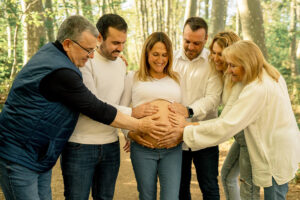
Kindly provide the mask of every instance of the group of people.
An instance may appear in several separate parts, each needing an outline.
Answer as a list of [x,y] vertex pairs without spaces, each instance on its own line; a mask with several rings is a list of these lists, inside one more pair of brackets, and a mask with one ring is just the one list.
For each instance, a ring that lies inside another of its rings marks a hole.
[[[116,181],[120,165],[120,146],[117,128],[122,128],[127,141],[124,150],[129,150],[140,200],[157,199],[157,179],[160,183],[160,200],[190,199],[191,166],[193,161],[196,170],[197,178],[204,199],[220,199],[218,179],[219,144],[234,136],[235,140],[220,171],[226,199],[260,199],[260,187],[264,187],[264,198],[268,200],[284,199],[288,190],[288,181],[292,179],[300,161],[300,135],[292,109],[285,81],[278,71],[265,60],[260,50],[253,42],[242,40],[232,31],[221,32],[214,36],[208,50],[204,47],[208,38],[208,25],[201,17],[192,17],[186,20],[183,29],[183,45],[181,49],[173,52],[172,42],[164,32],[154,32],[144,42],[138,71],[126,73],[126,64],[120,56],[127,39],[127,23],[121,16],[114,14],[105,14],[98,20],[96,27],[83,17],[77,15],[69,17],[63,22],[58,31],[57,40],[42,47],[21,70],[15,80],[0,116],[0,184],[7,200],[51,200],[51,170],[61,153],[61,165],[64,183],[64,195],[66,199],[88,200],[91,190],[93,199],[113,199]],[[222,112],[218,118],[218,107],[221,102],[224,107]]]

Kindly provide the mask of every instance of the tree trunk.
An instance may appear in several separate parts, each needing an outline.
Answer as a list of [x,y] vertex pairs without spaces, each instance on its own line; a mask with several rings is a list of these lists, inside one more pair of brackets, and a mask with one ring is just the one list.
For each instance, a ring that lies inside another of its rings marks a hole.
[[13,47],[13,62],[10,74],[10,79],[13,79],[16,74],[17,66],[17,47],[18,35],[19,25],[18,22],[15,28],[14,35],[14,37],[13,42],[14,40]]
[[[28,52],[28,56],[26,60],[23,60],[25,64],[28,60],[30,58],[38,51],[38,49],[46,43],[46,34],[44,26],[43,8],[42,4],[42,0],[38,0],[36,1],[28,0],[30,1],[25,1],[27,7],[29,3],[34,2],[30,7],[28,11],[28,15],[26,15],[25,24],[27,24],[27,42],[26,49],[23,50],[27,52]],[[39,18],[35,20],[34,16],[38,13]],[[27,23],[31,21],[32,20],[36,21],[33,23]]]
[[[7,25],[6,29],[7,35],[7,60],[10,60],[12,56],[12,48],[13,50],[12,45],[12,24],[10,18],[10,17],[7,12],[7,8],[5,8],[4,15],[4,16],[7,20]],[[7,6],[6,4],[5,6]]]
[[263,22],[262,10],[261,9],[260,0],[237,0],[239,10],[240,14],[242,28],[243,38],[246,40],[251,40],[257,44],[260,48],[266,59],[267,57],[267,51],[265,43],[265,36]]
[[156,24],[156,19],[155,21],[156,17],[156,13],[158,12],[155,12],[154,5],[155,4],[154,0],[151,0],[150,3],[150,7],[152,15],[151,17],[152,31],[153,32],[157,30],[156,27],[157,27]]
[[222,31],[225,29],[226,11],[225,9],[227,8],[226,3],[228,1],[220,0],[213,0],[212,2],[211,21],[212,27],[210,36],[211,38],[215,36],[218,32]]
[[66,0],[63,0],[64,8],[65,13],[66,17],[69,17],[68,6],[68,2],[67,4]]
[[145,23],[145,29],[144,30],[146,34],[146,37],[148,37],[149,33],[149,20],[148,11],[147,2],[150,3],[147,1],[145,0],[144,3],[144,10],[143,8],[144,12],[145,21],[146,25]]
[[26,15],[30,10],[33,5],[39,1],[37,0],[35,0],[30,2],[26,5],[25,1],[22,0],[21,3],[22,10],[22,14],[19,17],[16,22],[16,26],[14,31],[13,46],[13,62],[10,74],[10,79],[14,78],[15,74],[16,76],[17,68],[17,51],[18,37],[18,33],[21,23],[23,26],[23,43],[24,41],[23,63],[25,63],[24,60],[25,58],[27,61],[28,57],[28,51],[24,51],[26,50],[28,46],[27,35],[27,24],[25,20],[26,16]]
[[79,0],[75,0],[75,2],[76,14],[79,15],[80,13],[80,5]]
[[238,5],[237,7],[236,18],[236,32],[241,38],[241,25],[240,14],[238,9]]
[[53,19],[52,15],[53,13],[52,4],[52,0],[46,0],[45,3],[45,11],[46,15],[45,24],[47,32],[48,41],[51,42],[53,42],[55,40],[54,33]]
[[208,20],[209,16],[209,0],[205,0],[205,19]]
[[297,85],[296,81],[298,73],[297,70],[296,65],[297,61],[296,54],[296,41],[297,23],[297,7],[296,0],[291,0],[290,7],[290,16],[291,18],[290,23],[290,27],[289,34],[291,38],[291,42],[289,52],[290,58],[291,76],[293,83],[293,87],[291,96],[291,100],[293,101],[297,94]]
[[91,4],[91,0],[81,0],[81,5],[83,16],[84,16],[92,22],[94,21],[93,18],[92,8]]
[[166,29],[165,27],[166,32],[171,39],[171,30],[170,32],[171,28],[172,14],[172,7],[171,0],[167,0],[167,6],[165,8],[165,13]]
[[190,17],[196,16],[197,6],[197,0],[187,0],[186,3],[185,14],[184,18],[185,20],[189,18]]

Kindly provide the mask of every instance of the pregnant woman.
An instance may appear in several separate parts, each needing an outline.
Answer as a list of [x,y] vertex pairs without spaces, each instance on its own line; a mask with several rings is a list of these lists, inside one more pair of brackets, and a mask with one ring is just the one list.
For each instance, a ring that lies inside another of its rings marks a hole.
[[[141,57],[140,68],[137,72],[129,73],[125,85],[125,90],[122,99],[121,104],[128,106],[132,103],[132,108],[144,103],[149,102],[159,108],[157,115],[159,120],[168,124],[167,126],[171,127],[168,117],[169,113],[168,106],[172,101],[181,102],[181,96],[178,75],[172,69],[173,53],[171,41],[165,33],[161,32],[155,32],[148,37],[144,44]],[[181,145],[179,141],[170,142],[167,146],[158,146],[159,138],[165,136],[155,137],[140,134],[144,142],[140,144],[136,141],[131,142],[131,158],[134,171],[137,182],[139,194],[139,199],[144,200],[151,200],[156,199],[157,193],[157,177],[159,177],[160,183],[160,200],[175,200],[179,198],[179,192],[182,154],[181,151]],[[130,132],[128,137],[134,138],[138,133]]]

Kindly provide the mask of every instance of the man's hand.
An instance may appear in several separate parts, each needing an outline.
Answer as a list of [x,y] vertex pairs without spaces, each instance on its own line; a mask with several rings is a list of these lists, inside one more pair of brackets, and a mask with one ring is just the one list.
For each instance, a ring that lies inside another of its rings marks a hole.
[[125,58],[123,54],[119,54],[119,56],[125,63],[126,67],[128,67],[128,63],[126,58]]
[[151,105],[151,103],[146,103],[142,104],[134,108],[132,108],[132,114],[131,116],[138,119],[148,116],[150,116],[158,112],[158,106],[154,105]]
[[168,124],[164,122],[156,121],[154,120],[159,119],[159,115],[154,115],[149,118],[145,118],[139,119],[138,130],[140,132],[147,134],[151,137],[155,139],[158,139],[163,135],[168,132],[169,128]]
[[154,146],[149,142],[143,138],[143,133],[139,132],[130,131],[128,134],[129,139],[130,138],[139,144],[146,147],[150,148],[154,148]]
[[125,138],[126,142],[124,146],[123,145],[123,149],[126,153],[130,152],[130,144],[131,144],[129,139],[126,138],[126,140]]
[[183,115],[186,119],[189,115],[188,114],[188,111],[186,107],[179,103],[175,102],[171,104],[168,107],[171,112]]
[[183,132],[184,128],[180,127],[172,127],[169,132],[169,133],[164,136],[164,137],[159,140],[158,145],[161,148],[171,148],[176,146],[183,141]]

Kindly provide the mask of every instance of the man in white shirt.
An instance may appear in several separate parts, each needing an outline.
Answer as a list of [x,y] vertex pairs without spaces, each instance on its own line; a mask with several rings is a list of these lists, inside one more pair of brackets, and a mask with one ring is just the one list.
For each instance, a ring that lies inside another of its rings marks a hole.
[[[86,116],[81,114],[74,131],[62,154],[61,164],[65,187],[64,195],[66,199],[79,200],[88,200],[90,191],[92,187],[92,195],[94,199],[98,199],[109,200],[113,199],[115,185],[120,165],[120,147],[117,129],[95,121]],[[150,105],[142,105],[137,108],[132,109],[127,107],[119,106],[121,96],[123,92],[126,73],[126,65],[119,56],[123,49],[127,36],[127,24],[123,18],[115,14],[106,14],[99,19],[96,26],[100,34],[97,41],[100,42],[100,46],[95,53],[94,59],[90,59],[84,67],[80,69],[83,77],[83,81],[89,90],[103,101],[113,105],[122,112],[137,118],[144,117],[145,110],[149,111],[148,116],[155,112]]]
[[[217,108],[220,102],[220,97],[222,90],[222,84],[217,74],[213,73],[208,61],[209,51],[204,48],[207,40],[207,24],[201,17],[190,17],[185,23],[183,33],[183,49],[176,51],[174,55],[174,70],[178,72],[181,76],[182,105],[178,103],[173,103],[170,109],[174,111],[182,114],[192,121],[198,121],[210,119],[217,117]],[[207,199],[213,200],[220,199],[219,192],[218,182],[217,178],[218,174],[218,163],[219,153],[218,146],[208,148],[199,150],[188,148],[184,143],[183,148],[182,171],[181,175],[180,198],[182,200],[191,199],[190,192],[191,168],[192,160],[196,169],[198,182],[202,192],[204,200]]]

